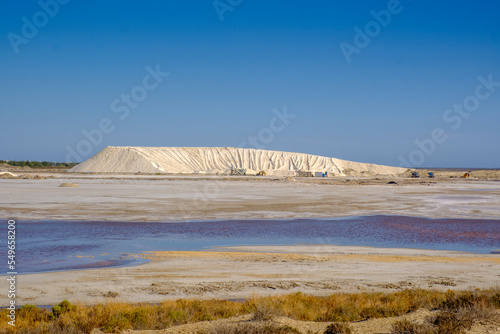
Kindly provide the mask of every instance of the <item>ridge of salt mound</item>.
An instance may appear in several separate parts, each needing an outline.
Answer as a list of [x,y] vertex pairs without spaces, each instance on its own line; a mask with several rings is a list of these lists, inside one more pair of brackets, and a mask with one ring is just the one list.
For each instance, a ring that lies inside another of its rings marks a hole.
[[144,173],[149,174],[162,173],[185,174],[228,174],[233,169],[246,169],[248,174],[254,174],[260,171],[265,171],[267,175],[280,175],[284,176],[295,175],[298,171],[327,172],[329,176],[362,175],[395,175],[404,173],[408,169],[396,167],[354,162],[328,157],[299,153],[254,149],[226,147],[118,147],[108,146],[90,158],[69,170],[69,172],[82,173]]

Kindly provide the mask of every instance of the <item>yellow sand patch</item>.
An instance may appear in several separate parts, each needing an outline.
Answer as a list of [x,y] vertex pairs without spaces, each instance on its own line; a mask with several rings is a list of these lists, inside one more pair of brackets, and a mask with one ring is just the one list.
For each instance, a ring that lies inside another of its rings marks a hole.
[[141,257],[155,261],[164,260],[170,258],[230,258],[239,261],[285,262],[294,262],[309,261],[313,262],[336,261],[346,261],[355,260],[373,262],[429,262],[446,263],[453,262],[458,263],[489,262],[500,263],[500,257],[477,256],[471,257],[463,257],[459,256],[455,257],[445,256],[409,256],[387,255],[360,255],[356,254],[340,255],[311,255],[291,253],[271,253],[249,252],[227,252],[205,251],[158,251],[142,254]]

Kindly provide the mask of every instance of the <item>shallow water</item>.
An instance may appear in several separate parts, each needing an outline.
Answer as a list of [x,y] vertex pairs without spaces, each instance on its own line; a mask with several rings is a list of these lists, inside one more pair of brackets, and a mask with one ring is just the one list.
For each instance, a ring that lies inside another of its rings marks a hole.
[[[385,247],[394,247],[465,251],[481,253],[489,253],[500,248],[500,220],[452,219],[432,219],[396,216],[370,216],[324,219],[208,221],[201,222],[161,223],[47,221],[18,221],[16,225],[16,260],[18,273],[25,273],[131,265],[145,262],[137,254],[144,251],[167,250],[196,250],[216,246],[247,245],[280,245],[304,243]],[[6,244],[0,245],[1,253],[6,255]]]

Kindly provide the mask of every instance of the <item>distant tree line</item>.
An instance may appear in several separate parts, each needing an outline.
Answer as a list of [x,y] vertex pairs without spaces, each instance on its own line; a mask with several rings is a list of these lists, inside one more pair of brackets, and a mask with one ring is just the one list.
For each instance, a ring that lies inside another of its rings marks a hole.
[[27,166],[33,168],[69,168],[73,167],[79,163],[63,163],[59,162],[37,161],[24,161],[4,160],[0,160],[0,163],[4,163],[8,164],[12,166],[17,166],[22,167]]

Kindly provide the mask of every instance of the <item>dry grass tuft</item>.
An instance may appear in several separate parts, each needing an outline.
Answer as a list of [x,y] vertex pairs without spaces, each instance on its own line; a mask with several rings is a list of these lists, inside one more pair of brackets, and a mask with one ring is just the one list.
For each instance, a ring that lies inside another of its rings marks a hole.
[[328,326],[325,331],[324,334],[351,334],[352,330],[350,325],[349,323],[337,322],[336,322],[329,325]]
[[271,320],[276,317],[284,315],[278,304],[277,306],[273,301],[272,298],[256,301],[255,302],[255,311],[252,318],[253,321],[264,321]]
[[427,323],[421,324],[417,324],[405,319],[395,322],[392,326],[391,334],[396,334],[438,334],[437,333],[434,327]]
[[392,334],[437,334],[454,333],[458,334],[465,333],[466,330],[470,330],[473,325],[478,322],[488,322],[496,318],[496,314],[495,307],[499,307],[495,300],[498,295],[498,291],[492,290],[481,292],[458,292],[448,291],[445,295],[446,299],[439,305],[438,312],[434,315],[427,318],[425,322],[420,324],[416,324],[406,320],[402,320],[395,323],[392,327]]
[[281,326],[273,324],[253,323],[249,323],[247,324],[222,324],[210,330],[206,331],[200,331],[196,334],[301,334],[297,329],[287,326]]

